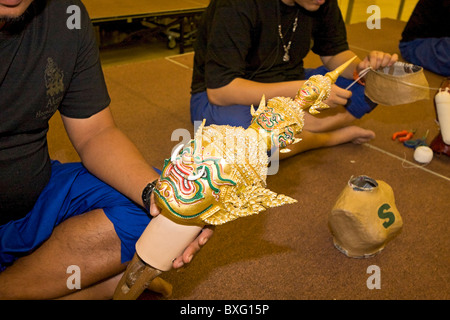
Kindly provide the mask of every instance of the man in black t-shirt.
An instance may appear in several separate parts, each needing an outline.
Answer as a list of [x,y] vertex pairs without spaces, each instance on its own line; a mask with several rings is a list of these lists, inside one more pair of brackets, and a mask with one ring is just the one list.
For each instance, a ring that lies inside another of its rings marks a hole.
[[404,59],[409,62],[423,67],[438,74],[448,77],[450,76],[450,0],[440,0],[434,1],[424,0],[420,0],[413,11],[402,33],[402,38],[399,45],[400,51]]
[[[206,120],[206,124],[217,124],[247,127],[251,122],[250,105],[258,106],[263,95],[268,99],[277,96],[294,97],[298,90],[307,78],[314,74],[324,74],[329,70],[334,69],[356,55],[348,47],[344,22],[336,0],[212,0],[204,15],[200,24],[195,45],[194,69],[191,87],[191,121]],[[305,113],[305,125],[301,136],[302,142],[293,146],[290,155],[314,148],[334,145],[350,141],[361,143],[372,139],[375,135],[372,131],[354,126],[346,126],[374,108],[375,104],[364,96],[364,87],[358,83],[349,90],[342,89],[354,81],[354,76],[369,66],[376,69],[382,66],[392,65],[399,57],[374,50],[364,60],[357,59],[345,71],[332,88],[331,96],[324,102],[334,109],[322,111],[319,118]],[[324,67],[313,70],[303,68],[303,60],[310,50],[321,57]]]
[[[159,209],[152,203],[144,203],[142,195],[144,188],[159,176],[145,160],[131,141],[115,126],[109,107],[110,99],[106,88],[92,26],[81,0],[0,0],[0,299],[50,299],[70,296],[74,292],[68,283],[73,270],[77,270],[81,288],[75,286],[77,298],[111,298],[116,284],[135,251],[134,245],[153,216],[159,214]],[[57,110],[60,114],[68,135],[83,162],[62,164],[49,158],[46,135],[49,120]],[[187,263],[213,233],[207,228],[173,263],[175,269]],[[71,19],[78,19],[75,24]]]

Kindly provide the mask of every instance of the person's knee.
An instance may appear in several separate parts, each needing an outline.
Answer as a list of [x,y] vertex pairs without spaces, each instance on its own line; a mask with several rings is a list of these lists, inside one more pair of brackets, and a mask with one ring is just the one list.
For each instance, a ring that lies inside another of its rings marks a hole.
[[125,269],[125,264],[121,264],[121,242],[115,231],[114,226],[101,209],[69,218],[57,226],[50,237],[38,248],[30,254],[22,257],[0,274],[0,299],[51,299],[66,295],[80,289],[86,288],[121,272]]

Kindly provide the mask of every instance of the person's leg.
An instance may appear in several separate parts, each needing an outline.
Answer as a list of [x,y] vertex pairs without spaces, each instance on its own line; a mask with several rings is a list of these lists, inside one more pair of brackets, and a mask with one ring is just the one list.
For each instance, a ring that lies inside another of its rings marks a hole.
[[[84,289],[76,291],[75,292],[57,299],[59,300],[108,300],[112,298],[118,284],[122,277],[124,273],[123,272],[106,280]],[[171,296],[173,288],[171,284],[159,277],[157,277],[148,285],[147,289],[156,293],[158,293],[167,298]]]
[[214,105],[209,102],[206,91],[191,96],[190,108],[191,112],[191,122],[202,122],[204,118],[206,121],[205,125],[207,126],[212,124],[219,125],[223,125],[238,126],[246,128],[250,125],[252,119],[250,106],[239,105],[227,106],[226,107]]
[[403,58],[410,63],[421,66],[426,69],[438,74],[445,76],[450,76],[450,37],[444,38],[421,38],[406,42],[400,42],[399,48]]
[[[20,295],[42,299],[55,298],[67,293],[66,280],[71,276],[67,272],[67,268],[72,265],[80,267],[82,290],[93,284],[107,279],[124,270],[126,264],[133,256],[135,252],[134,244],[150,221],[148,213],[115,190],[92,175],[79,163],[60,164],[52,163],[52,177],[30,213],[22,219],[10,222],[0,227],[0,264],[5,271],[0,273],[0,297]],[[20,273],[27,274],[28,286],[24,286],[20,281]],[[99,267],[90,267],[89,263],[99,263]]]
[[357,126],[348,126],[327,132],[314,133],[304,129],[301,134],[297,136],[301,141],[293,145],[287,147],[292,151],[288,153],[279,153],[280,160],[306,151],[326,147],[330,147],[350,142],[357,144],[361,144],[369,141],[375,138],[375,134],[373,131],[364,129]]
[[[111,299],[118,283],[128,263],[121,263],[121,242],[115,231],[112,223],[105,215],[102,210],[95,210],[85,214],[73,217],[65,221],[55,228],[50,238],[31,254],[19,259],[15,263],[0,274],[0,299]],[[171,285],[160,278],[155,278],[147,289],[169,296],[172,290]],[[70,271],[69,266],[79,266],[80,290],[68,288],[67,282],[74,283],[70,278],[74,273]]]
[[108,279],[93,285],[85,289],[78,290],[71,294],[55,299],[58,300],[110,300],[113,296],[113,294],[123,274],[123,272],[119,274]]
[[[224,125],[239,126],[246,128],[251,124],[251,118],[250,107],[240,105],[225,107],[216,106],[209,103],[207,99],[206,93],[195,94],[191,99],[191,121],[200,123],[206,118],[206,125],[216,124],[217,125]],[[357,118],[348,112],[345,107],[336,107],[338,108],[329,109],[322,111],[317,115],[312,115],[305,111],[305,129],[314,132],[324,132],[337,129],[350,124]]]
[[50,238],[32,253],[15,261],[14,264],[0,274],[0,299],[52,299],[64,296],[74,292],[68,288],[67,282],[72,273],[68,271],[70,266],[79,266],[81,288],[85,288],[119,274],[125,270],[126,264],[121,263],[121,242],[115,231],[114,226],[102,210],[96,210],[67,219],[55,228]]
[[331,109],[327,109],[322,111],[318,114],[312,115],[305,111],[304,118],[304,129],[313,132],[318,133],[323,132],[327,132],[331,130],[335,130],[349,125],[358,118],[349,113],[345,107],[341,106]]

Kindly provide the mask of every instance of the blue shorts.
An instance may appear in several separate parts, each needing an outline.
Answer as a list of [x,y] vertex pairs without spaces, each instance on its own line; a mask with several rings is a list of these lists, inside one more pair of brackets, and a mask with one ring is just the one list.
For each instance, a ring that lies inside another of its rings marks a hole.
[[51,179],[41,194],[32,210],[22,219],[11,221],[4,225],[0,226],[0,272],[17,259],[30,253],[48,239],[56,226],[68,218],[101,208],[114,226],[115,230],[121,241],[121,263],[131,260],[135,252],[135,244],[150,221],[150,217],[144,209],[89,173],[81,163],[67,163],[63,164],[53,160]]
[[[250,125],[252,118],[250,112],[250,106],[242,105],[235,105],[223,107],[211,104],[208,99],[206,91],[198,93],[192,95],[190,103],[191,119],[192,122],[206,120],[206,125],[214,124],[223,125],[239,126],[246,128]],[[348,112],[358,119],[364,115],[372,111],[377,105],[365,96],[364,91],[364,87],[357,82],[348,90],[352,91],[352,97],[348,101],[346,108]],[[322,66],[315,69],[305,69],[305,79],[317,74],[325,75],[329,70]],[[340,76],[335,84],[344,89],[354,81],[341,77]]]
[[426,69],[443,76],[450,76],[450,37],[446,37],[442,38],[421,38],[406,42],[400,42],[399,48],[403,58],[410,63],[421,66]]

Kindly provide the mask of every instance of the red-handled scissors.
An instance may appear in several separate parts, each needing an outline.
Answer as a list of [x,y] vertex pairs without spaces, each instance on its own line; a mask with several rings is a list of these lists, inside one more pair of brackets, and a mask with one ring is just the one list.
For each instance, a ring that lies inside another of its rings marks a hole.
[[392,140],[396,140],[398,138],[399,141],[402,142],[409,140],[414,136],[415,130],[410,131],[404,130],[401,131],[393,133]]

